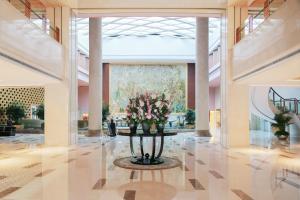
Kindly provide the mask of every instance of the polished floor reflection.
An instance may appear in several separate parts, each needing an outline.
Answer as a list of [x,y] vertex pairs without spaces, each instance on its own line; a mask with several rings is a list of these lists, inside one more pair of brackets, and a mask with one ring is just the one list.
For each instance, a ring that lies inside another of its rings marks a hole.
[[[182,161],[182,166],[173,169],[148,171],[144,170],[130,170],[117,167],[113,165],[114,159],[130,155],[128,138],[120,136],[113,138],[89,138],[81,137],[79,145],[68,147],[45,147],[39,144],[15,142],[11,144],[0,144],[0,198],[6,200],[123,200],[185,200],[189,199],[194,200],[204,199],[217,200],[267,200],[271,199],[278,200],[300,200],[300,154],[281,151],[275,149],[271,150],[261,148],[233,149],[227,150],[216,144],[212,143],[210,138],[197,137],[192,133],[183,133],[166,139],[165,155],[178,158]],[[149,139],[149,149],[152,144]]]

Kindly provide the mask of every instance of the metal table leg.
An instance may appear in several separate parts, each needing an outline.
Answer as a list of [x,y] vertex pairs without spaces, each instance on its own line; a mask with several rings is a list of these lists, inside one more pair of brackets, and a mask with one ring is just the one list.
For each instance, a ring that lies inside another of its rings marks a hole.
[[140,145],[141,155],[142,157],[140,158],[144,159],[144,155],[143,144],[143,138],[144,137],[140,136]]
[[154,161],[155,157],[156,142],[156,136],[153,136],[152,139],[153,140],[152,143],[152,150],[151,161]]
[[130,148],[132,157],[136,158],[137,157],[134,151],[133,142],[133,136],[130,136]]
[[164,143],[164,136],[162,133],[161,137],[161,141],[160,148],[158,155],[157,154],[156,159],[160,158],[161,155],[163,151]]

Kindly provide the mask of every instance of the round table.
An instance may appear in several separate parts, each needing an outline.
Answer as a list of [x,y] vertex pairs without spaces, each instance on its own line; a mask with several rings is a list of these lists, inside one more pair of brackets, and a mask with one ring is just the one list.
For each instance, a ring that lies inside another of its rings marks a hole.
[[[163,134],[157,133],[144,134],[142,130],[137,130],[137,133],[133,134],[131,134],[129,130],[119,130],[118,133],[121,136],[127,136],[130,138],[130,142],[131,158],[131,162],[135,164],[146,165],[153,165],[160,164],[164,162],[163,158],[161,156],[163,151],[164,143],[164,137],[167,136],[172,136],[177,135],[177,132],[173,131],[165,131]],[[149,153],[145,153],[144,151],[143,144],[143,138],[146,137],[152,137],[152,151],[151,156]],[[137,156],[135,153],[133,143],[133,138],[135,137],[139,137],[140,139],[140,146],[141,156]],[[160,137],[161,143],[157,156],[156,153],[156,137]]]

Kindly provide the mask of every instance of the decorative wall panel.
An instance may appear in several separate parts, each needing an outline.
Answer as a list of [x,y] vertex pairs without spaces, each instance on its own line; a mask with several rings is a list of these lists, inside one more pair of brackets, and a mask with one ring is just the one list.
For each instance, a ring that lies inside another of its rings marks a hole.
[[[15,102],[19,102],[24,106],[26,117],[30,118],[31,116],[31,106],[34,105],[38,105],[44,102],[44,88],[39,87],[37,88],[29,88],[17,87],[15,88],[0,88],[0,108],[6,108],[10,103]],[[0,116],[0,124],[6,123],[6,119],[5,116]]]
[[134,96],[138,93],[143,93],[148,92],[160,94],[165,93],[172,103],[172,112],[184,112],[186,108],[187,104],[186,96],[187,86],[187,64],[148,64],[144,65],[138,64],[119,65],[115,64],[110,64],[110,109],[111,113],[115,113],[124,112],[129,98]]

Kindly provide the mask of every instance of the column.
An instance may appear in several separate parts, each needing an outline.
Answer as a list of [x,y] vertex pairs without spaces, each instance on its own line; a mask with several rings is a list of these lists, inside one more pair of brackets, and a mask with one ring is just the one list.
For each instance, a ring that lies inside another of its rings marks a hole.
[[196,130],[199,135],[206,136],[210,136],[209,129],[209,94],[208,59],[208,17],[198,17],[196,20],[196,71],[196,82],[195,80],[196,86],[196,107],[195,111],[196,115]]
[[45,145],[66,146],[74,144],[77,142],[77,128],[78,118],[77,113],[78,109],[77,92],[78,88],[76,56],[76,32],[74,24],[75,22],[75,16],[69,7],[63,7],[60,9],[62,37],[62,44],[64,51],[64,76],[61,81],[59,81],[45,85]]
[[232,7],[228,7],[227,15],[224,15],[221,19],[221,66],[221,135],[220,139],[221,143],[224,147],[247,147],[250,141],[249,128],[249,86],[242,84],[236,82],[232,80],[232,62],[233,54],[232,56],[235,41],[236,41],[235,35],[235,31],[237,27],[241,26],[246,16],[245,11],[247,14],[247,7]]
[[188,88],[187,95],[188,93],[187,99],[188,97],[187,102],[188,100],[187,105],[188,109],[195,109],[195,63],[188,63],[187,66],[188,80],[187,84],[188,84],[187,90]]
[[103,80],[102,84],[103,82],[103,88],[102,86],[103,94],[102,92],[103,98],[102,96],[103,101],[103,105],[105,105],[109,106],[109,81],[110,83],[109,76],[109,72],[110,70],[109,63],[103,63]]
[[102,62],[102,36],[101,29],[102,23],[101,18],[90,18],[89,21],[89,127],[88,136],[93,136],[100,135],[102,128],[102,76],[103,71]]

